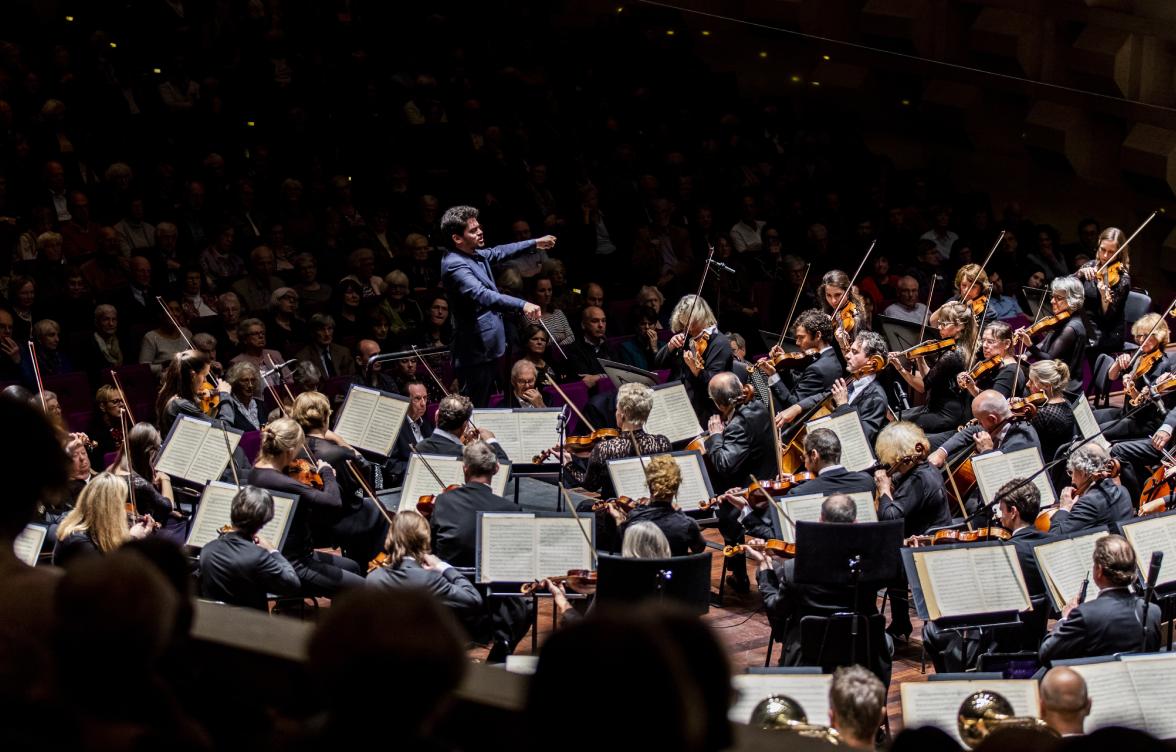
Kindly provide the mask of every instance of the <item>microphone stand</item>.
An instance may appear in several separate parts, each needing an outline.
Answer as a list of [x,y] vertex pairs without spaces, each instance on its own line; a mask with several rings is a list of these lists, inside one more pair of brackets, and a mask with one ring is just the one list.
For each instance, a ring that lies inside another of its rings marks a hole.
[[[557,442],[556,446],[560,447],[561,454],[567,450],[566,442],[567,438],[566,434],[568,418],[568,412],[562,409],[556,423]],[[562,461],[558,463],[557,494],[556,512],[563,512],[563,496],[562,489],[565,484],[565,465]],[[516,486],[518,481],[516,478]]]

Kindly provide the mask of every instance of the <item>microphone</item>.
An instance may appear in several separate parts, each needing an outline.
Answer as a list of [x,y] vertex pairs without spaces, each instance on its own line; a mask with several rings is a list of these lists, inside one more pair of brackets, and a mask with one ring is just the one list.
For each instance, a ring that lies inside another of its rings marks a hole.
[[1157,583],[1163,557],[1163,551],[1157,550],[1152,553],[1149,569],[1146,582],[1146,594],[1149,601]]
[[1086,599],[1089,585],[1090,575],[1089,570],[1082,583],[1077,599],[1077,602],[1079,606],[1084,603]]
[[261,373],[262,379],[286,367],[294,364],[298,362],[296,358],[292,358],[281,363],[276,364],[271,368],[262,370]]
[[710,263],[712,266],[722,271],[733,274],[736,273],[733,268],[721,262],[711,260]]

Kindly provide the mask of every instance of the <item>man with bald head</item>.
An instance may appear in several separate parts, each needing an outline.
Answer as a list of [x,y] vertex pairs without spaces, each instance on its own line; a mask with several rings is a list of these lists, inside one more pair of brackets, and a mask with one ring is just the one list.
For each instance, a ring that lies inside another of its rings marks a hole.
[[1083,677],[1073,669],[1065,666],[1058,666],[1049,670],[1040,682],[1039,691],[1041,718],[1062,737],[1083,735],[1084,731],[1084,721],[1090,713],[1092,705]]
[[368,365],[372,357],[380,354],[381,350],[378,342],[368,339],[357,342],[355,362],[356,383],[390,392],[397,392],[397,384],[395,378],[391,372],[383,368],[383,364],[378,362]]
[[581,316],[581,334],[573,344],[565,348],[571,370],[580,375],[582,379],[589,389],[595,391],[597,384],[601,378],[606,378],[599,359],[619,360],[615,349],[607,343],[605,338],[607,319],[603,309],[596,306],[586,306]]
[[918,324],[922,324],[926,317],[927,311],[926,305],[919,300],[919,281],[914,277],[909,275],[900,278],[897,284],[897,301],[881,312],[884,316]]

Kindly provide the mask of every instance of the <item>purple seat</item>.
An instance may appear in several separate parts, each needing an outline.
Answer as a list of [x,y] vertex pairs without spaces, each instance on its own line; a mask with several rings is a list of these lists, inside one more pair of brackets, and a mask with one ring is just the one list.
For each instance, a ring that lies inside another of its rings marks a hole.
[[634,341],[634,335],[626,335],[624,336],[606,337],[606,345],[614,351],[619,352],[622,345],[627,342]]
[[491,395],[488,404],[488,408],[492,409],[502,407],[505,400],[504,394],[498,393]]
[[320,392],[334,404],[336,397],[340,397],[346,393],[355,379],[349,376],[335,376],[326,380],[321,386]]
[[665,383],[669,378],[671,373],[670,369],[660,369],[655,372],[657,376],[658,382],[660,384]]
[[250,431],[244,433],[241,437],[239,447],[251,464],[255,461],[260,449],[261,435],[261,431]]
[[[154,417],[154,403],[159,384],[158,379],[148,364],[129,364],[114,370],[126,396],[130,403],[130,410],[137,421],[151,421]],[[109,370],[102,373],[102,383],[113,384]]]
[[119,453],[117,451],[105,453],[103,459],[104,459],[105,467],[111,467],[117,458]]
[[56,393],[64,416],[76,413],[84,413],[89,414],[93,407],[93,394],[86,374],[82,372],[77,372],[43,377],[43,383],[45,390]]
[[[581,380],[559,385],[575,407],[582,412],[588,401],[588,388]],[[552,407],[561,407],[568,403],[551,387],[545,387],[543,391],[546,404]],[[581,426],[578,417],[574,411],[570,411],[570,418],[568,428],[568,435],[575,435],[577,430],[583,431],[587,430],[587,426]]]

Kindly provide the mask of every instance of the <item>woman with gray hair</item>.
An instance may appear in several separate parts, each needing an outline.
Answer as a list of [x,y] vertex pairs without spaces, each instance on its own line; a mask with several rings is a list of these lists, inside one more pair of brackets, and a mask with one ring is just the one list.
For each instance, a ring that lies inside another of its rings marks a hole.
[[1068,367],[1072,378],[1067,386],[1066,391],[1080,391],[1082,369],[1088,340],[1088,336],[1083,314],[1084,292],[1082,283],[1076,277],[1059,277],[1051,282],[1049,303],[1052,315],[1063,318],[1061,324],[1049,330],[1037,345],[1033,345],[1027,329],[1021,328],[1014,333],[1014,344],[1028,348],[1028,352],[1038,360],[1061,360]]
[[607,499],[615,494],[609,475],[607,464],[609,460],[634,456],[634,440],[645,457],[670,451],[670,442],[665,436],[646,433],[644,427],[653,406],[653,390],[645,385],[636,383],[625,383],[618,390],[615,416],[616,424],[620,430],[620,436],[599,442],[592,450],[586,465],[577,468],[568,452],[562,453],[561,461],[567,466],[566,471],[573,482],[588,490],[600,491]]
[[225,377],[230,386],[230,393],[223,396],[217,408],[217,417],[225,422],[228,426],[244,431],[255,431],[260,429],[260,403],[254,398],[261,387],[261,373],[257,366],[247,361],[239,361],[230,367]]
[[675,334],[658,351],[654,359],[655,368],[671,370],[670,378],[683,380],[700,423],[705,425],[714,409],[708,394],[708,385],[712,377],[722,372],[732,370],[734,357],[728,338],[720,334],[713,311],[703,298],[695,295],[687,295],[682,297],[674,308],[670,318],[671,331]]
[[1073,485],[1062,488],[1056,510],[1052,514],[1049,529],[1050,534],[1063,535],[1098,528],[1132,518],[1135,514],[1130,494],[1112,478],[1110,456],[1104,448],[1094,443],[1088,443],[1073,451],[1065,464]]

